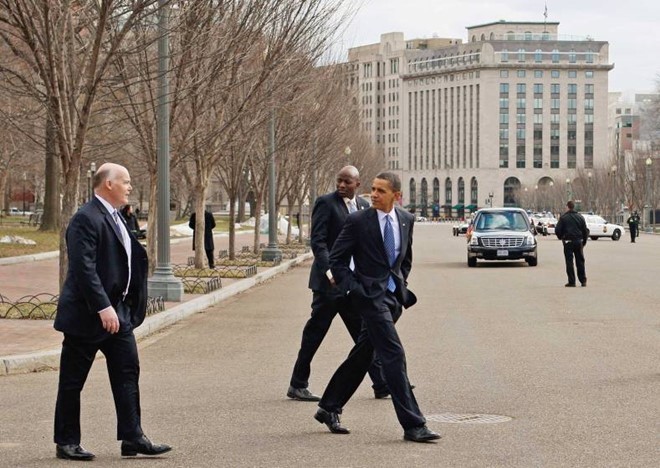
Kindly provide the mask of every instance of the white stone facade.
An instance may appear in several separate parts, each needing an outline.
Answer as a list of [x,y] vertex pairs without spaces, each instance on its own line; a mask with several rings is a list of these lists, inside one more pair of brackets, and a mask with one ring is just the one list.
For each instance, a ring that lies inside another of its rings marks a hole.
[[472,209],[485,206],[491,192],[493,206],[521,204],[517,194],[526,188],[533,189],[575,177],[578,170],[604,166],[608,160],[608,73],[613,67],[608,61],[608,43],[585,38],[559,36],[558,23],[512,22],[502,21],[468,28],[468,42],[450,38],[404,40],[403,33],[382,34],[380,43],[349,49],[349,64],[353,71],[363,127],[382,151],[386,168],[401,173],[405,206],[415,205],[417,213],[450,217],[466,215]]

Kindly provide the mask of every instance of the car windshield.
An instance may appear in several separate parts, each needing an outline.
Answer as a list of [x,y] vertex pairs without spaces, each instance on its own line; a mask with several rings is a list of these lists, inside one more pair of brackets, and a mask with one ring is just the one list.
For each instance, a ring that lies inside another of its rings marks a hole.
[[482,213],[476,221],[475,230],[480,231],[510,230],[513,231],[525,231],[529,229],[525,219],[524,212],[504,211],[502,212],[488,212]]

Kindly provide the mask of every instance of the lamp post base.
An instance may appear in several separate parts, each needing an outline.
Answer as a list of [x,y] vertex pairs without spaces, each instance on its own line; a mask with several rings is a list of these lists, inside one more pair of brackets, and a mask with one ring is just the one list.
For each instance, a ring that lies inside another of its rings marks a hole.
[[157,267],[152,277],[148,279],[148,294],[152,297],[163,297],[163,300],[167,302],[181,302],[183,297],[183,285],[180,279],[176,278],[172,273],[171,268]]
[[270,262],[279,261],[282,259],[282,251],[275,245],[270,245],[262,250],[262,255],[261,257],[262,261],[266,261]]

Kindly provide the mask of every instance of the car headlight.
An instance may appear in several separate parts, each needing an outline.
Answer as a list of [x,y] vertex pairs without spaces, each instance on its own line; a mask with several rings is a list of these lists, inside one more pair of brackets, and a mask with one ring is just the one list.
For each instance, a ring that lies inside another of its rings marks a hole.
[[478,237],[473,233],[470,240],[470,245],[473,246],[478,246],[479,244]]
[[530,245],[532,246],[536,244],[536,240],[534,236],[532,235],[526,237],[526,245]]

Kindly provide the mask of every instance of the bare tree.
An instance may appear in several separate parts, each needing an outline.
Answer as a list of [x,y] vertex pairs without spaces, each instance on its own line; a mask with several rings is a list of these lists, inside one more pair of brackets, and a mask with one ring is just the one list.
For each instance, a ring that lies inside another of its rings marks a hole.
[[8,46],[16,60],[0,66],[0,72],[18,88],[22,88],[44,107],[53,124],[63,177],[62,225],[60,247],[60,284],[65,277],[67,261],[64,233],[70,218],[78,207],[80,171],[88,128],[102,81],[123,41],[135,24],[156,11],[157,0],[134,0],[130,2],[115,0],[79,1],[56,0],[0,0],[0,40]]

